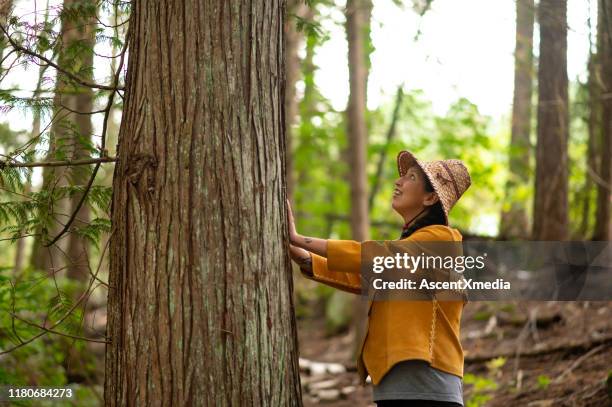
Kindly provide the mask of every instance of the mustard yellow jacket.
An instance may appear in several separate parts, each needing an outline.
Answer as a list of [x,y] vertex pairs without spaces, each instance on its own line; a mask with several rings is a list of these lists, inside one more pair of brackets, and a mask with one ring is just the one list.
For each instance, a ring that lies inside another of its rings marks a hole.
[[[385,374],[397,362],[410,359],[420,359],[429,362],[431,366],[440,370],[463,377],[464,354],[460,341],[460,320],[465,301],[439,301],[435,299],[419,301],[373,301],[369,299],[368,304],[368,316],[367,327],[356,357],[361,384],[365,385],[368,373],[374,385],[378,385]],[[327,258],[312,253],[312,274],[302,272],[305,277],[354,294],[361,294],[360,266],[361,262],[361,243],[351,240],[343,240],[329,239],[328,243]],[[458,230],[442,225],[431,225],[418,230],[404,240],[421,241],[462,241],[462,236]]]

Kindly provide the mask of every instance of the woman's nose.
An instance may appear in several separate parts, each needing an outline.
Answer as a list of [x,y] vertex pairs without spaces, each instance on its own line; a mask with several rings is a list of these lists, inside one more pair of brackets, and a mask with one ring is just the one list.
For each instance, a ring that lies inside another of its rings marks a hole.
[[401,178],[399,179],[397,179],[394,183],[394,184],[396,187],[400,187],[401,183],[400,185]]

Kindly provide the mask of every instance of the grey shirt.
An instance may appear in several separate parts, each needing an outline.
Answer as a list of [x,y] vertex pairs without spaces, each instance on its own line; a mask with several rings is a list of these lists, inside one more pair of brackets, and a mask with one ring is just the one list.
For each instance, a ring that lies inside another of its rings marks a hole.
[[425,360],[405,360],[395,364],[383,377],[379,384],[373,386],[373,400],[402,399],[410,399],[433,400],[455,402],[463,405],[463,382],[461,378],[457,376],[432,367]]

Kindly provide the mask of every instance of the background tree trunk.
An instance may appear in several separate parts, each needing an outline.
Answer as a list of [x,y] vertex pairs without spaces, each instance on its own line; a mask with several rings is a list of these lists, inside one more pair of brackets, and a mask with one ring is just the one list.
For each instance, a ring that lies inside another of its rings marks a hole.
[[534,240],[568,240],[568,154],[567,149],[569,133],[567,57],[567,0],[541,0],[539,7],[540,39],[540,50],[538,80],[538,110],[535,189],[533,235]]
[[347,0],[346,11],[346,26],[348,42],[348,53],[350,92],[347,110],[347,128],[349,152],[349,178],[351,186],[351,227],[353,239],[360,241],[369,239],[368,183],[367,172],[367,126],[365,117],[367,106],[367,88],[368,68],[366,54],[367,34],[369,30],[369,23],[371,12],[371,4],[369,0]]
[[[54,99],[54,107],[56,118],[52,125],[47,159],[81,159],[89,156],[88,149],[93,131],[90,114],[79,114],[74,112],[87,113],[93,111],[93,89],[78,85],[58,71]],[[81,194],[76,193],[71,198],[57,200],[48,215],[52,219],[47,236],[35,238],[32,254],[31,262],[34,267],[49,271],[67,268],[67,276],[84,282],[88,276],[87,260],[85,252],[88,242],[74,232],[50,247],[44,247],[45,239],[55,237],[72,214],[81,198]],[[91,80],[96,23],[95,12],[95,4],[80,0],[64,0],[61,15],[61,44],[57,62],[63,70],[69,71],[86,80]],[[87,182],[91,169],[86,166],[65,167],[43,168],[43,189],[51,193],[56,188],[71,185],[83,185]],[[82,227],[89,222],[89,211],[86,205],[82,205],[72,227]],[[83,12],[83,7],[94,7],[87,10]],[[74,72],[76,66],[80,71]]]
[[[0,0],[0,24],[6,26],[8,16],[11,11],[13,0]],[[2,57],[4,53],[4,50],[6,47],[7,42],[4,37],[4,33],[0,31],[0,57]],[[1,66],[0,68],[0,73],[2,73]]]
[[601,150],[597,199],[596,221],[593,240],[610,240],[611,227],[610,210],[610,202],[612,182],[612,66],[612,0],[600,0],[598,10],[599,14],[598,23],[598,38],[601,42],[598,46],[601,64],[601,92],[600,96],[601,104]]
[[516,0],[516,39],[515,58],[514,91],[511,134],[509,171],[510,177],[506,185],[506,201],[510,207],[503,211],[501,217],[500,236],[504,238],[515,238],[524,239],[529,237],[529,221],[524,199],[520,199],[517,195],[518,190],[525,187],[529,182],[531,147],[530,139],[531,123],[531,111],[533,80],[533,43],[534,11],[534,0]]
[[[90,244],[86,239],[76,233],[71,233],[68,239],[68,254],[70,261],[67,271],[68,277],[84,282],[89,278],[87,249]],[[82,159],[91,157],[88,149],[93,131],[91,115],[87,114],[73,114],[71,118],[74,123],[77,134],[72,134],[74,147],[71,155],[72,159]],[[96,19],[92,16],[79,23],[79,27],[72,28],[69,41],[79,41],[86,45],[86,51],[80,57],[80,64],[86,70],[90,70],[93,66],[93,50],[95,43],[95,37]],[[70,96],[65,102],[75,110],[83,112],[93,112],[93,103],[94,93],[92,88],[82,86],[77,88],[75,94]],[[70,169],[71,185],[85,186],[91,174],[91,168],[87,166],[75,166]],[[82,227],[87,225],[90,220],[90,212],[87,205],[83,204],[79,209],[72,227]],[[77,193],[70,198],[70,214],[74,213],[77,209],[77,205],[81,200],[83,194]],[[82,6],[88,3],[81,0],[70,0],[76,6]],[[91,81],[93,75],[84,73],[79,75]],[[81,140],[73,139],[80,136]],[[95,8],[94,3],[90,5]]]
[[108,332],[112,342],[107,346],[105,395],[106,405],[291,406],[301,405],[296,329],[293,309],[290,259],[286,250],[284,108],[283,1],[271,0],[227,2],[223,0],[137,0],[132,5],[130,49],[126,95],[118,145],[119,160],[115,168],[108,308]]
[[[109,156],[117,156],[117,149],[118,135],[122,110],[120,105],[123,101],[115,99],[111,108],[107,124],[106,141],[106,146]],[[129,13],[121,11],[117,5],[115,5],[111,17],[111,23],[115,26],[113,35],[118,38],[122,36],[125,38],[127,25],[120,26],[121,21],[124,21],[129,18]],[[97,178],[102,185],[112,187],[114,166],[101,166],[98,177]],[[113,43],[111,50],[111,54],[113,58],[110,65],[109,77],[113,77],[118,69],[119,57],[122,48],[117,44]],[[107,275],[110,266],[109,259],[109,252],[107,249],[101,261],[100,270]],[[109,238],[109,233],[103,232],[100,238],[100,242],[108,242]]]
[[302,18],[310,20],[314,17],[314,11],[301,0],[288,0],[287,5],[287,18],[285,22],[286,80],[285,105],[286,119],[286,128],[285,132],[286,138],[286,163],[287,185],[287,195],[293,207],[294,174],[292,160],[292,145],[293,133],[292,128],[298,115],[298,111],[299,103],[296,92],[296,84],[300,77],[300,60],[298,51],[304,39],[304,33],[297,30],[297,23],[295,18],[289,14],[294,14]]
[[[370,0],[347,0],[345,13],[346,17],[346,28],[348,44],[348,57],[350,90],[347,111],[347,128],[349,167],[349,176],[351,195],[351,222],[352,239],[359,241],[369,240],[369,225],[367,159],[367,125],[366,121],[367,101],[367,83],[369,68],[369,61],[366,46],[369,42],[369,28],[372,5]],[[353,300],[355,304],[355,313],[354,322],[355,338],[353,346],[356,352],[365,331],[365,315],[367,304],[360,296]]]
[[596,175],[600,168],[599,163],[598,147],[601,131],[600,100],[601,88],[600,84],[601,78],[601,71],[599,63],[599,55],[591,51],[589,55],[588,64],[588,79],[587,83],[588,101],[587,125],[588,131],[587,156],[585,160],[587,171],[583,188],[582,201],[583,199],[580,229],[578,237],[582,239],[586,238],[591,230],[592,216],[591,206],[594,174]]

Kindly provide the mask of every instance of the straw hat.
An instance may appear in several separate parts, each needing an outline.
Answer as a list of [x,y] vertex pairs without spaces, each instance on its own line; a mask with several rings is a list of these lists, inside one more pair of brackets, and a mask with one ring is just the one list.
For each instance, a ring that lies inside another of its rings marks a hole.
[[446,225],[448,225],[448,213],[471,184],[471,178],[467,169],[463,162],[457,159],[451,159],[426,162],[418,160],[412,153],[404,150],[399,152],[397,158],[398,169],[400,176],[404,176],[410,167],[416,164],[421,168],[428,178],[431,183],[441,202],[445,217]]

